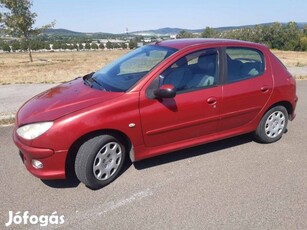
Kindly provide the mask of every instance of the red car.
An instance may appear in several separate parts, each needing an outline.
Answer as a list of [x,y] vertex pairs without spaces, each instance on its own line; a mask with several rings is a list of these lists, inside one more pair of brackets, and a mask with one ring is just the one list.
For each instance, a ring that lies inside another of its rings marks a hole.
[[108,184],[116,178],[123,166],[124,161],[129,157],[133,162],[173,151],[246,133],[254,132],[255,138],[265,144],[278,141],[286,130],[288,121],[294,119],[297,100],[295,80],[280,61],[263,45],[243,41],[212,39],[184,39],[158,42],[137,49],[131,52],[98,71],[48,90],[36,96],[23,105],[16,116],[16,125],[13,135],[14,142],[20,150],[20,154],[27,169],[34,175],[43,179],[65,179],[72,163],[78,179],[90,188],[99,188]]

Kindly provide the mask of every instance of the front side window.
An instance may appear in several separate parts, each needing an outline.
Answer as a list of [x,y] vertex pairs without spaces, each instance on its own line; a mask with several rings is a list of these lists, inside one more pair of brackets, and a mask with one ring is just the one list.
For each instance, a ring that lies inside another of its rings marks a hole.
[[232,83],[230,82],[235,82],[255,77],[263,74],[265,67],[263,55],[260,51],[254,49],[246,48],[226,48],[227,64],[227,82]]
[[177,51],[176,49],[158,46],[156,45],[148,45],[137,49],[125,55],[121,58],[113,62],[95,73],[91,76],[92,80],[97,88],[108,91],[117,92],[125,92],[130,88],[139,80],[144,77],[147,73],[164,60],[172,54]]
[[188,91],[209,87],[211,87],[217,84],[218,74],[218,52],[214,49],[209,49],[196,52],[189,54],[179,59],[163,72],[160,76],[160,85],[170,84],[175,86],[177,92]]

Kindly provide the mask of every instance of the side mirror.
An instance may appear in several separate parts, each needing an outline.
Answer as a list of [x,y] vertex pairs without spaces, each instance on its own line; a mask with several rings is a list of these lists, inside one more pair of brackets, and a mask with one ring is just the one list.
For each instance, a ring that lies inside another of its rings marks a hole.
[[153,91],[155,98],[161,99],[159,98],[174,98],[176,95],[176,90],[174,86],[170,84],[165,84],[167,85],[162,85],[161,87]]

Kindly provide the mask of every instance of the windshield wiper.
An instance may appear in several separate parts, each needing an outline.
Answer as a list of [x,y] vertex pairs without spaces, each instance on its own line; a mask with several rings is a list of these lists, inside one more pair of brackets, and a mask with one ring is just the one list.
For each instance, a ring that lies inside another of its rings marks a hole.
[[94,78],[93,77],[93,76],[95,72],[91,72],[93,73],[90,73],[86,75],[83,77],[84,83],[92,88],[93,87],[93,83],[96,83],[100,88],[105,90],[101,83]]
[[92,87],[92,81],[90,79],[95,72],[93,72],[88,74],[84,76],[83,77],[84,83],[89,86]]

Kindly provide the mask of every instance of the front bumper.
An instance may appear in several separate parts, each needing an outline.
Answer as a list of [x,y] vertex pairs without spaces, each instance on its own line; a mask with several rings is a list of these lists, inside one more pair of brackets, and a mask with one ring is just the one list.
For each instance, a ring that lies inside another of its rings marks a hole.
[[[67,151],[55,151],[51,149],[43,148],[39,148],[28,146],[21,142],[17,135],[15,131],[13,134],[13,139],[16,145],[20,151],[20,155],[22,159],[24,164],[29,172],[35,176],[41,179],[65,179],[66,177],[65,170],[65,166]],[[32,166],[32,160],[38,160],[43,163],[43,168],[38,169]]]

